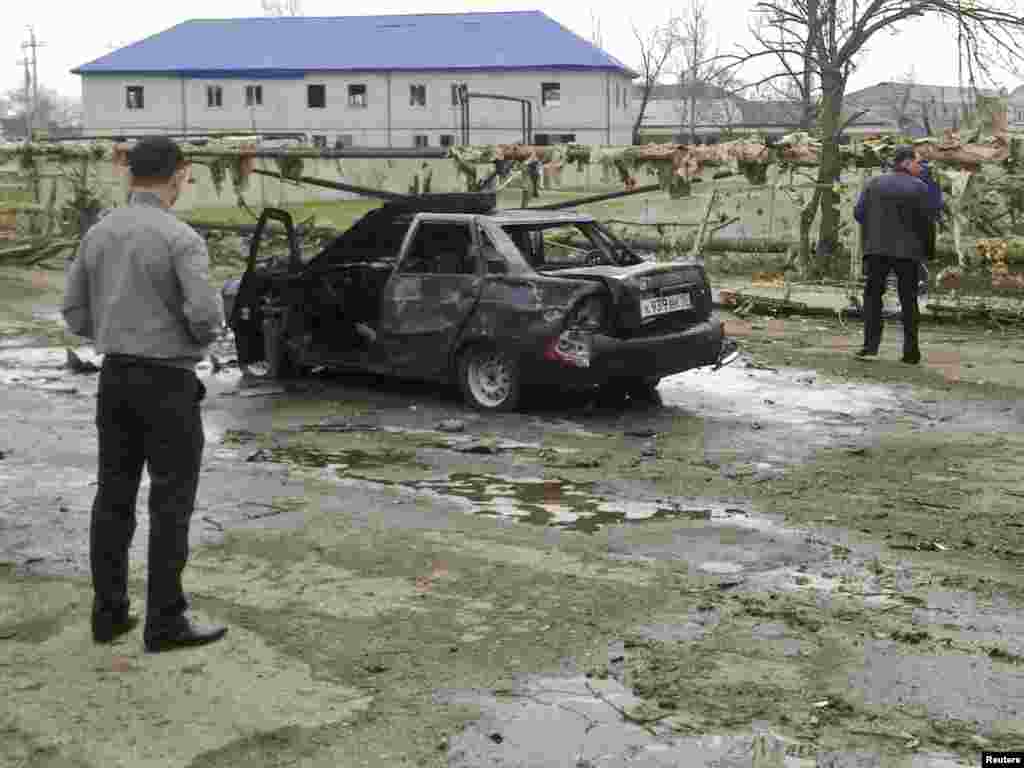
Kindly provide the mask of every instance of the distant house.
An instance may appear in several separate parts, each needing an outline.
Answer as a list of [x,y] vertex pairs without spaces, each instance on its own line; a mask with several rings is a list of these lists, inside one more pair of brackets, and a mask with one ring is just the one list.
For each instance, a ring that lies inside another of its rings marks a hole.
[[[319,146],[435,147],[459,142],[461,112],[457,88],[465,83],[470,91],[528,100],[532,111],[533,140],[538,143],[624,144],[630,141],[633,118],[630,90],[635,71],[539,11],[519,12],[340,17],[280,17],[190,20],[72,70],[82,77],[83,124],[86,134],[194,133],[219,131],[300,132]],[[471,144],[521,141],[523,105],[513,101],[473,99],[470,114]]]
[[[966,87],[933,85],[885,81],[872,86],[848,93],[845,103],[866,107],[890,120],[901,133],[916,138],[939,134],[948,129],[957,130],[974,111],[976,102],[973,90]],[[1009,105],[1008,116],[1009,127],[1024,127],[1024,85],[1009,94],[991,89],[978,89],[978,93],[987,96],[1007,96]]]
[[[659,85],[652,89],[640,130],[642,141],[688,143],[690,139],[690,104],[695,101],[696,124],[695,131],[699,142],[717,141],[730,131],[754,131],[770,137],[779,137],[801,129],[802,102],[777,100],[772,101],[748,100],[732,94],[721,88],[705,84],[697,84],[691,87],[679,84]],[[891,123],[870,109],[864,114],[855,107],[847,107],[844,111],[844,119],[855,118],[844,130],[844,136],[892,131]],[[639,111],[643,90],[638,86],[634,92],[635,111]]]

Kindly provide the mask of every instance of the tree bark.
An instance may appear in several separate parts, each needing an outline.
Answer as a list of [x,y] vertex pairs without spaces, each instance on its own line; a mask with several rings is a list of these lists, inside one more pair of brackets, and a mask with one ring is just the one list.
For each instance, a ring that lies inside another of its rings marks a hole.
[[643,86],[643,93],[640,107],[635,120],[632,132],[632,145],[640,145],[640,131],[641,125],[650,97],[651,85]]
[[821,150],[818,183],[828,187],[817,187],[820,194],[821,222],[814,266],[814,271],[819,274],[827,274],[834,271],[837,262],[844,254],[839,238],[840,214],[838,207],[839,198],[832,186],[841,179],[841,160],[839,152],[839,139],[845,82],[841,72],[835,69],[826,69],[822,71]]

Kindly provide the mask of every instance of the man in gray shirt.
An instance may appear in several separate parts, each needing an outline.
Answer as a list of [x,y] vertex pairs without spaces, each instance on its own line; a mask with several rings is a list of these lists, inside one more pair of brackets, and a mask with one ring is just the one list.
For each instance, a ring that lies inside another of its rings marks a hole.
[[144,642],[147,652],[208,643],[223,637],[227,628],[200,626],[187,616],[181,576],[187,561],[189,524],[195,504],[204,439],[200,408],[205,390],[194,369],[224,327],[222,300],[209,281],[209,257],[202,237],[170,213],[190,169],[177,143],[162,137],[142,139],[129,153],[132,182],[128,205],[115,209],[87,232],[69,269],[62,314],[72,332],[93,340],[97,351],[104,355],[100,376],[96,421],[99,439],[98,488],[93,505],[90,532],[90,559],[94,590],[92,629],[95,642],[110,642],[138,623],[129,613],[127,586],[129,549],[136,525],[135,507],[144,464],[150,475],[147,600]]

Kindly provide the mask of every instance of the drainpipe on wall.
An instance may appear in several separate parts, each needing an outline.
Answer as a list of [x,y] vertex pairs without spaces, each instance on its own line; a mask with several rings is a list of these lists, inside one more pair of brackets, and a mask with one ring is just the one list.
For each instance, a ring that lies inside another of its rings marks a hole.
[[182,133],[187,135],[188,129],[187,106],[187,99],[186,78],[185,74],[180,76],[181,84],[181,105]]
[[611,115],[611,74],[606,72],[606,144],[610,147],[612,144]]
[[387,95],[386,126],[387,145],[390,149],[392,145],[392,106],[391,102],[392,94],[392,88],[391,90],[392,81],[391,72],[386,73]]

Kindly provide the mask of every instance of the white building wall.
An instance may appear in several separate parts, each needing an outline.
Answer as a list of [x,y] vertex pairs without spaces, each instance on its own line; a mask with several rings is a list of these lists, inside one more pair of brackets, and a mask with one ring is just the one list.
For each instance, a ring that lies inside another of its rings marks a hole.
[[[182,125],[182,80],[178,78],[147,76],[128,77],[104,75],[92,75],[82,77],[83,127],[86,134],[96,133],[105,134],[118,133],[179,132]],[[143,86],[144,102],[142,109],[129,109],[126,104],[126,90],[128,86]]]
[[[343,135],[356,146],[413,147],[416,135],[426,136],[429,147],[440,147],[442,135],[452,136],[455,143],[460,141],[460,109],[451,99],[451,85],[465,82],[471,92],[490,93],[530,99],[533,109],[533,134],[561,135],[573,134],[579,144],[629,144],[634,111],[628,97],[629,77],[617,73],[539,70],[526,72],[307,73],[303,79],[267,80],[236,78],[187,79],[154,76],[130,78],[101,75],[83,75],[84,130],[87,134],[251,130],[263,132],[298,132],[325,137],[329,147]],[[474,98],[471,103],[471,143],[478,144],[518,142],[522,137],[520,104]],[[307,85],[322,84],[327,88],[325,108],[310,108],[307,104]],[[144,88],[144,108],[132,110],[126,107],[126,86],[139,85]],[[541,83],[560,83],[560,102],[556,105],[541,104]],[[348,104],[348,85],[366,85],[366,107],[353,107]],[[245,106],[246,85],[262,86],[262,106]],[[410,85],[426,86],[426,106],[410,106]],[[222,107],[209,107],[207,93],[208,86],[222,87]]]

